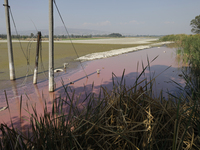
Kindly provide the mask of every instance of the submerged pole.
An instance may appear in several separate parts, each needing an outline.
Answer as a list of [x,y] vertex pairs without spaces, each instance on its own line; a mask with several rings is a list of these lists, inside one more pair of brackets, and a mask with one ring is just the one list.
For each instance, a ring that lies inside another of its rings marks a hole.
[[8,0],[4,0],[5,12],[6,18],[7,34],[7,41],[8,51],[9,67],[10,76],[10,80],[15,80],[15,73],[14,64],[13,55],[12,42],[11,35],[10,24],[9,9],[10,6],[8,4]]
[[49,0],[49,92],[54,92],[54,43],[53,34],[54,36],[53,27],[53,23],[54,25],[53,20],[53,0]]
[[40,44],[41,36],[41,32],[38,32],[37,43],[36,53],[35,64],[34,75],[33,80],[33,84],[37,84],[37,78],[38,66],[39,54],[39,50],[40,46],[39,48]]

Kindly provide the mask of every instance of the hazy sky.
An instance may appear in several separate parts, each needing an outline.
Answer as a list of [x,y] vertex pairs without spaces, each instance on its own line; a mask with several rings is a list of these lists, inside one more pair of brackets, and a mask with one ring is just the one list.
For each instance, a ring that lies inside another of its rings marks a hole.
[[[200,15],[200,0],[132,0],[55,0],[58,6],[64,20],[68,28],[87,29],[106,31],[112,32],[116,32],[124,34],[151,34],[149,35],[178,34],[183,33],[187,34],[191,34],[190,21],[196,17],[194,16]],[[38,29],[48,29],[48,12],[49,0],[9,0],[9,4],[15,20],[16,24],[18,30],[35,30],[34,26],[32,22],[33,21]],[[0,0],[0,34],[5,32],[6,23],[5,20],[5,15],[4,0]],[[54,6],[54,11],[55,27],[62,26],[62,23]],[[14,30],[12,21],[11,23],[13,31]]]

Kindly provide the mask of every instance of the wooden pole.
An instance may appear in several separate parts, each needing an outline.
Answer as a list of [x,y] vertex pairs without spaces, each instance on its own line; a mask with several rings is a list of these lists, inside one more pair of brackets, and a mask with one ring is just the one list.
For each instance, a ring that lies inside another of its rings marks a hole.
[[53,27],[53,23],[54,25],[53,20],[53,0],[49,0],[49,92],[54,92],[54,45],[53,34],[54,36]]
[[33,80],[33,84],[37,84],[37,78],[38,66],[39,54],[39,50],[40,46],[39,48],[40,44],[41,36],[41,32],[38,32],[37,43],[36,53],[35,64],[34,75]]
[[10,76],[10,80],[15,80],[15,73],[14,64],[13,55],[12,44],[11,33],[10,24],[9,9],[10,6],[8,4],[8,0],[4,0],[5,12],[6,17],[7,33],[7,39],[8,51],[9,67]]

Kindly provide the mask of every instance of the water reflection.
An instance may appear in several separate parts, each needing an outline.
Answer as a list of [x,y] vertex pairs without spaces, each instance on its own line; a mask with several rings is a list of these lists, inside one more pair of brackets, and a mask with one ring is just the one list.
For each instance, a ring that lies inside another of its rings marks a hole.
[[20,117],[19,116],[20,120],[20,127],[21,125],[22,121],[21,117],[22,119],[21,115],[21,111],[22,107],[20,104],[23,102],[20,103],[20,97],[19,99],[20,95],[19,97],[18,93],[17,85],[16,81],[10,81],[12,86],[12,90],[14,95],[13,99],[15,99],[16,107],[18,110],[19,115]]
[[35,92],[39,101],[40,101],[40,103],[44,111],[44,103],[40,94],[37,84],[34,84]]

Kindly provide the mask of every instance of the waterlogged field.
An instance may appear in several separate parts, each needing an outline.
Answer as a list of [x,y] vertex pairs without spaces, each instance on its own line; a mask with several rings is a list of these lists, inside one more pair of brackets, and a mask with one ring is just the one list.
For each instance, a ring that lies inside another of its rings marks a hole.
[[[48,82],[41,82],[36,85],[31,83],[20,86],[16,86],[13,81],[13,88],[6,91],[9,104],[9,108],[0,112],[0,123],[5,122],[9,127],[11,123],[9,116],[11,116],[13,125],[20,133],[13,134],[9,132],[10,137],[5,133],[3,146],[10,140],[15,144],[19,141],[17,137],[21,136],[25,139],[35,139],[25,143],[26,147],[36,147],[41,146],[47,147],[50,145],[59,147],[63,143],[62,147],[70,147],[69,142],[63,142],[69,140],[74,148],[77,141],[81,144],[74,149],[79,149],[80,146],[83,150],[89,145],[94,149],[103,149],[101,145],[106,149],[110,149],[110,144],[113,150],[116,145],[122,149],[123,145],[127,145],[125,149],[135,149],[135,147],[140,147],[137,149],[143,149],[149,145],[148,139],[152,139],[152,149],[162,149],[159,147],[170,147],[173,143],[173,136],[176,131],[179,139],[186,127],[185,122],[190,122],[186,115],[181,113],[187,109],[184,105],[180,105],[180,109],[176,110],[177,105],[177,100],[172,98],[166,102],[166,91],[176,93],[176,87],[171,87],[171,79],[182,84],[182,79],[179,75],[180,71],[175,60],[175,49],[171,49],[164,47],[153,48],[116,56],[110,58],[100,59],[89,62],[85,68],[88,78],[84,74],[83,69],[70,76],[66,75],[62,76],[62,83],[60,77],[55,78],[56,84],[56,88],[55,92],[48,92]],[[4,106],[2,109],[7,106],[3,90],[0,94],[0,106]],[[174,130],[178,116],[180,116],[179,131]],[[5,128],[8,126],[1,126],[0,133],[7,131],[14,131]],[[193,135],[186,137],[189,142]],[[100,69],[100,74],[96,74],[96,69]],[[26,134],[31,135],[31,137],[27,138]],[[150,63],[150,67],[144,68]],[[159,92],[155,96],[155,91]],[[178,139],[178,144],[182,141]],[[165,139],[169,136],[169,140]],[[43,141],[42,145],[39,141]],[[117,144],[112,143],[117,142]]]
[[[73,47],[74,46],[79,56],[79,57],[87,55],[87,54],[103,52],[112,50],[125,48],[136,47],[142,45],[147,45],[151,43],[156,43],[157,38],[116,38],[112,39],[105,39],[83,40],[77,40],[73,41],[74,45],[73,46],[69,40],[63,41],[55,41],[54,50],[55,68],[62,68],[64,63],[70,63],[69,68],[76,68],[79,64],[79,62],[74,60],[78,57],[77,56]],[[26,77],[29,77],[28,80],[32,80],[31,76],[32,76],[35,64],[36,46],[36,42],[34,41],[31,42],[27,41],[23,41],[22,40],[20,44],[19,41],[13,40],[13,51],[15,71],[16,78],[19,79]],[[0,59],[0,89],[4,89],[11,86],[5,82],[9,80],[8,58],[7,43],[5,40],[0,40],[0,48],[1,52]],[[39,79],[46,79],[46,76],[43,75],[43,72],[47,72],[48,68],[48,57],[49,59],[48,41],[44,41],[42,44],[42,49],[40,53],[39,64]]]

